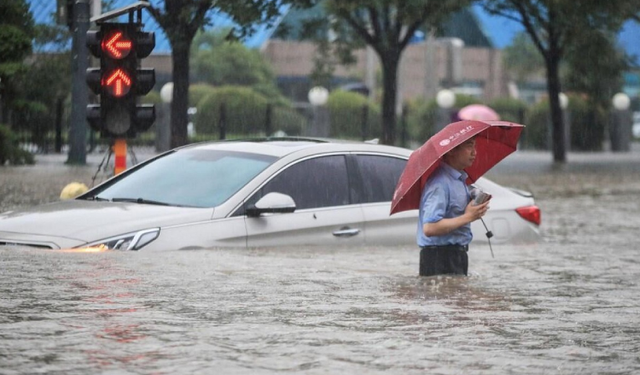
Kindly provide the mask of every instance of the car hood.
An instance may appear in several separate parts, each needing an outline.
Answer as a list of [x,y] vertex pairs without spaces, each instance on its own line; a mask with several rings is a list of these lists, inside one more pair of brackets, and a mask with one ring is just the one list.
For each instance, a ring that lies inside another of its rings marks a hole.
[[37,243],[49,244],[53,243],[60,247],[71,246],[79,246],[89,242],[144,229],[189,223],[211,219],[213,212],[213,208],[193,208],[151,205],[126,202],[101,202],[81,200],[67,200],[33,207],[21,210],[6,212],[0,215],[0,242],[15,239],[17,243],[29,243],[30,239]]

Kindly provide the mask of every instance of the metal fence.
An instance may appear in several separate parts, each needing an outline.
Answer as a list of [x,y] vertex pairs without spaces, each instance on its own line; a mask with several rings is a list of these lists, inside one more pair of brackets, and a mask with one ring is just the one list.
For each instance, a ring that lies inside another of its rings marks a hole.
[[[216,118],[212,120],[213,125],[205,132],[200,131],[198,124],[194,124],[195,116],[190,116],[189,131],[189,140],[192,142],[262,137],[295,136],[342,139],[358,141],[367,141],[381,138],[382,127],[379,113],[374,113],[366,106],[344,110],[332,113],[327,107],[315,107],[307,103],[298,103],[291,108],[283,109],[269,104],[263,113],[256,117],[255,114],[232,115],[223,103],[216,112]],[[17,136],[20,147],[34,154],[59,153],[67,150],[67,138],[69,131],[69,124],[59,120],[48,128],[15,125],[10,128]],[[130,140],[130,144],[138,146],[152,147],[157,144],[156,140],[160,126],[169,127],[167,114],[159,111],[155,124],[147,131]],[[406,107],[397,119],[396,145],[406,147],[411,141],[408,136],[406,116],[407,112]],[[100,138],[99,134],[87,128],[87,151],[92,151],[110,144],[111,140]],[[255,119],[250,124],[247,119]]]

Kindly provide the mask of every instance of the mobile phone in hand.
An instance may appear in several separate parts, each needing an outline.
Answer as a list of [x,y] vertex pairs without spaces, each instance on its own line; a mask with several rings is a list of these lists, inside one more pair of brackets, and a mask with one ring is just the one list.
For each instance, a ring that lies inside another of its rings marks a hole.
[[474,204],[477,205],[487,202],[492,196],[489,194],[484,192],[480,192],[476,197],[474,200]]

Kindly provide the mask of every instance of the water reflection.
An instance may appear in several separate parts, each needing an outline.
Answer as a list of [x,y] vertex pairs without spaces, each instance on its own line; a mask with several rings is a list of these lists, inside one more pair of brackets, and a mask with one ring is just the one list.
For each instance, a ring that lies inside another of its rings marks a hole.
[[[16,326],[4,327],[9,334],[1,339],[28,352],[40,347],[41,343],[49,342],[41,356],[28,356],[21,358],[20,362],[41,361],[44,357],[46,362],[64,372],[68,365],[65,360],[80,355],[82,368],[94,368],[88,372],[107,371],[132,362],[150,364],[157,358],[157,350],[146,350],[139,344],[147,338],[138,320],[144,313],[144,308],[135,302],[139,297],[136,290],[141,282],[135,274],[119,266],[116,260],[99,253],[89,255],[85,252],[33,251],[20,250],[5,254],[11,271],[11,265],[20,265],[22,269],[11,276],[14,281],[20,280],[19,285],[29,285],[29,289],[13,290],[11,301],[15,303],[11,309],[3,305],[0,310],[3,317],[16,319],[28,317],[39,322],[26,330]],[[25,335],[31,338],[23,343],[19,339]],[[12,287],[4,280],[2,289]],[[16,263],[20,259],[24,264]]]
[[77,248],[67,249],[55,250],[61,252],[82,253],[95,253],[109,251],[109,250],[106,246],[102,245],[94,247],[87,247]]

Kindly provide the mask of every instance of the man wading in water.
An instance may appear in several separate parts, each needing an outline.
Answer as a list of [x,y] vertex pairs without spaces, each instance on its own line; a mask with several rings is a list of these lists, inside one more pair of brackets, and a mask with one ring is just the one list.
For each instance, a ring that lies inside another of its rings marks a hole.
[[476,155],[475,138],[471,138],[453,149],[444,155],[438,167],[429,178],[423,189],[420,202],[417,236],[417,244],[421,248],[419,272],[421,276],[429,276],[446,274],[467,275],[468,265],[468,245],[472,239],[470,223],[484,216],[488,209],[489,201],[476,205],[471,198],[468,187],[465,182],[468,176],[464,169],[469,167],[474,163]]

